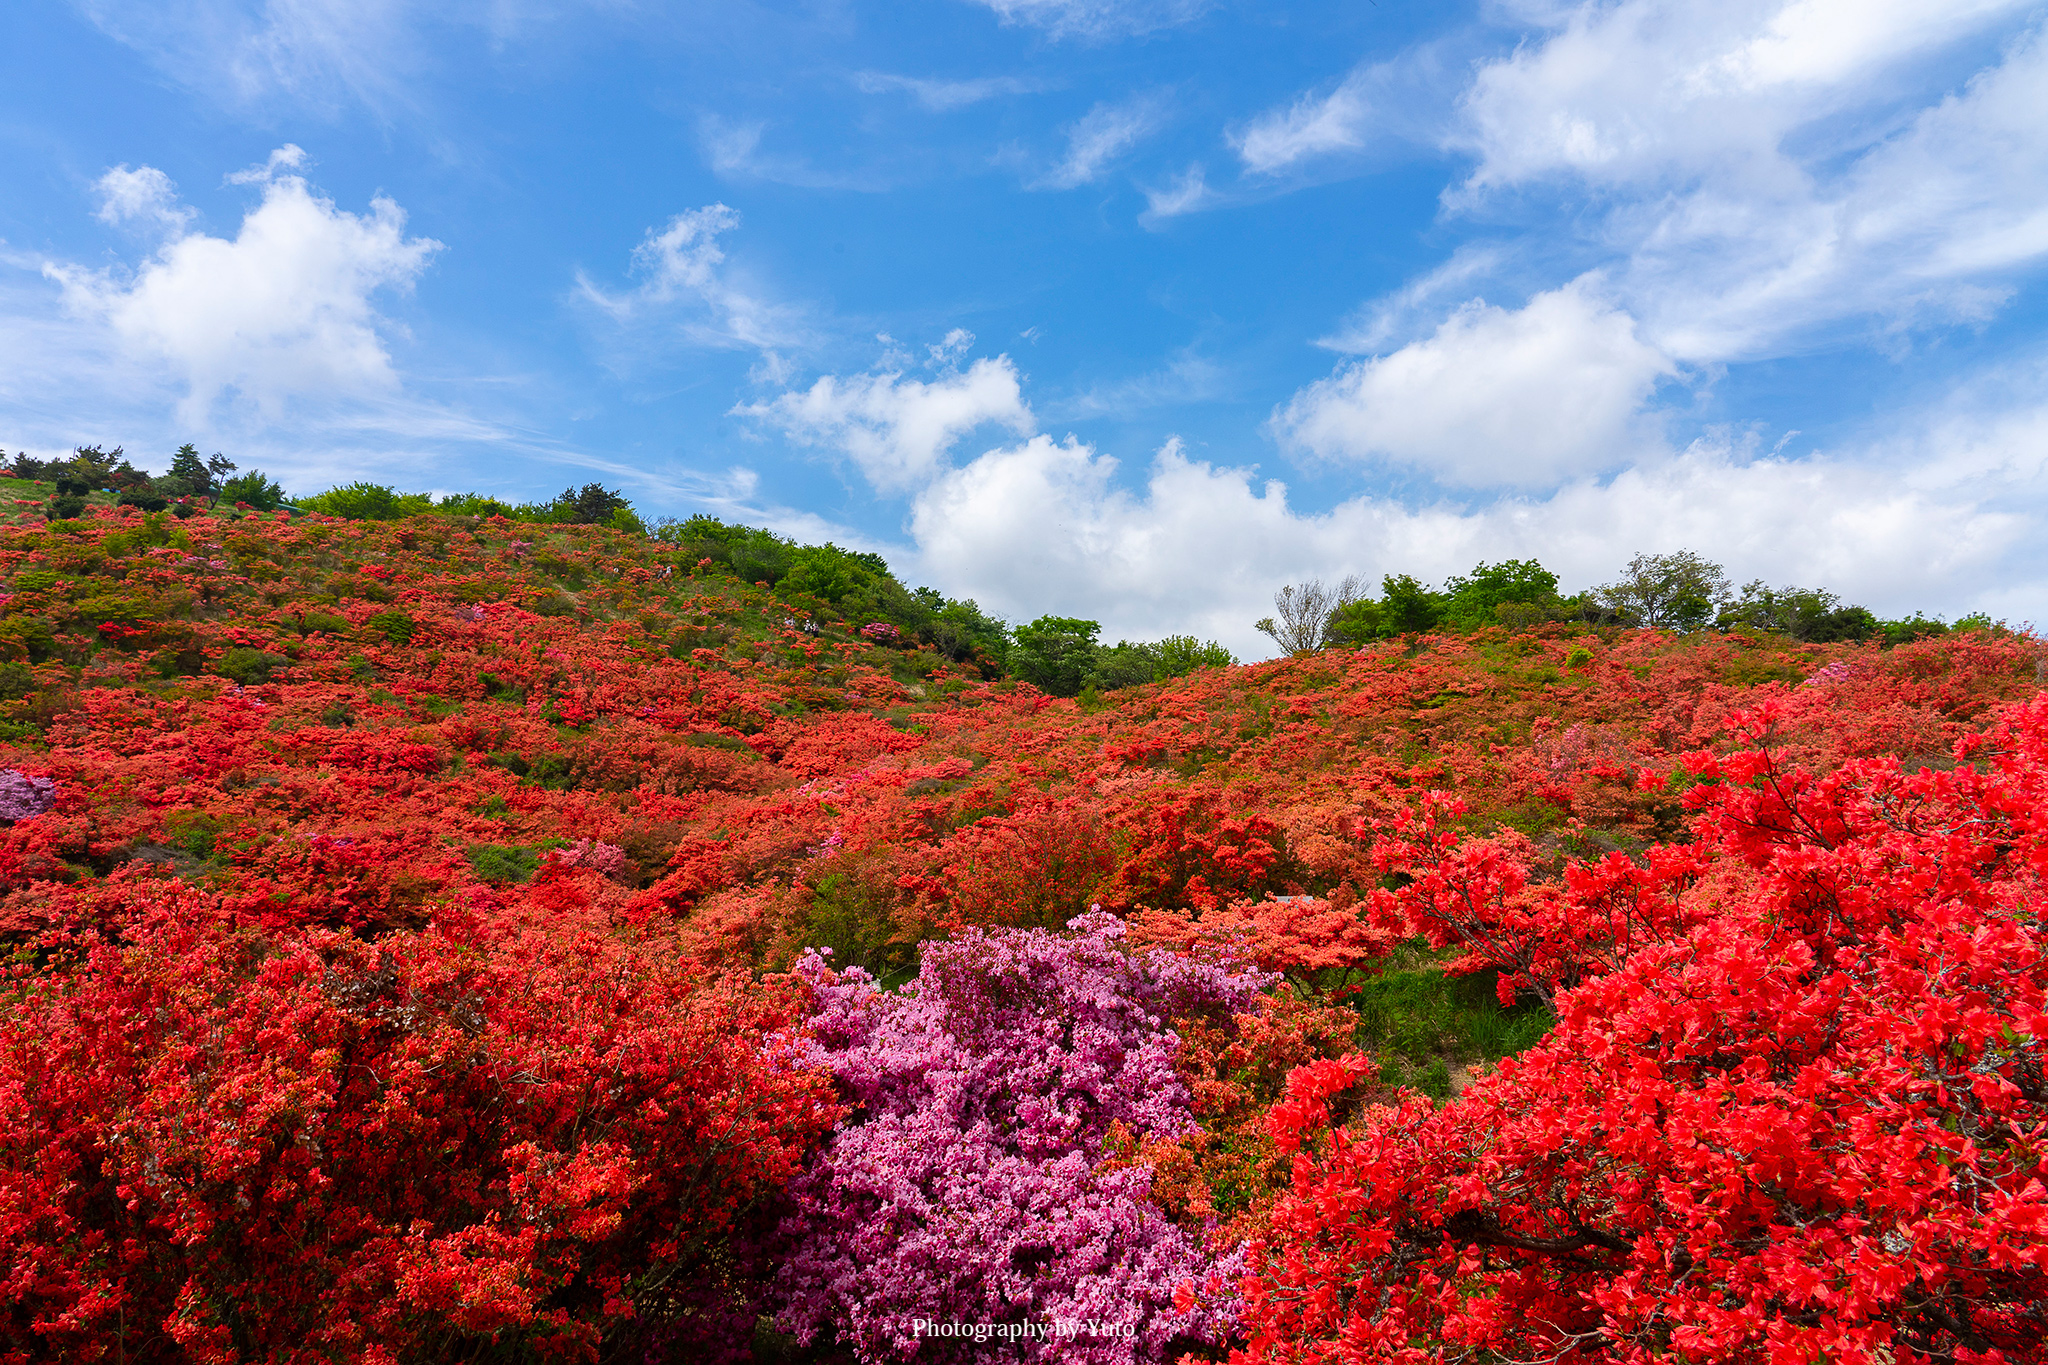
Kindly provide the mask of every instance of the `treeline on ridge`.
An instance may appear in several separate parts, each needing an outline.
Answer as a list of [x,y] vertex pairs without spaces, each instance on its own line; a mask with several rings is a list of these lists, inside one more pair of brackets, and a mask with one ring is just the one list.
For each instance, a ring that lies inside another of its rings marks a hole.
[[[175,451],[161,476],[136,468],[117,447],[80,446],[64,461],[0,453],[0,474],[54,486],[42,510],[51,520],[79,516],[94,500],[186,517],[203,508],[329,515],[350,520],[394,521],[416,516],[499,518],[519,524],[603,526],[672,546],[703,570],[771,589],[819,623],[839,624],[879,645],[928,649],[987,678],[1015,677],[1055,696],[1082,698],[1235,662],[1224,645],[1190,636],[1105,644],[1097,621],[1048,614],[1015,627],[968,599],[952,600],[936,589],[904,585],[880,555],[796,541],[765,529],[729,524],[710,516],[644,521],[623,494],[593,481],[542,502],[512,502],[474,492],[433,496],[359,480],[295,499],[259,470],[236,474],[237,464],[219,453],[204,459],[189,442]],[[1967,616],[1952,624],[1921,614],[1887,620],[1824,589],[1749,582],[1737,590],[1723,567],[1691,551],[1636,555],[1616,581],[1568,595],[1559,592],[1557,575],[1532,558],[1480,564],[1433,587],[1409,574],[1386,574],[1375,597],[1353,576],[1328,587],[1319,580],[1283,587],[1275,598],[1276,615],[1255,623],[1288,654],[1302,654],[1419,634],[1469,634],[1494,627],[1520,631],[1551,624],[1589,628],[1772,632],[1811,643],[1875,640],[1887,646],[1954,631],[2003,628],[1985,615]]]

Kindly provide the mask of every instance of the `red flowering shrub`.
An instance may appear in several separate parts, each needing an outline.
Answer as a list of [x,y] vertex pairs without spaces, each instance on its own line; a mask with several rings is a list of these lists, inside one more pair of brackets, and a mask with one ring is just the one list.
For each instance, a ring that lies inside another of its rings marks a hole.
[[[1989,763],[1907,775],[1891,760],[1863,760],[1822,775],[1787,767],[1769,742],[1723,757],[1693,756],[1699,857],[1713,873],[1711,902],[1689,916],[1647,920],[1635,950],[1612,969],[1558,995],[1559,1027],[1440,1110],[1417,1098],[1333,1128],[1326,1105],[1364,1075],[1362,1062],[1320,1062],[1298,1071],[1272,1121],[1277,1141],[1300,1152],[1257,1276],[1246,1283],[1255,1335],[1246,1361],[1445,1360],[1480,1352],[1523,1360],[2038,1361],[2048,1318],[2048,1081],[2048,961],[2038,913],[2048,855],[2048,700],[2035,701],[1959,752]],[[1598,870],[1567,894],[1597,901],[1605,892]],[[1499,889],[1511,883],[1465,867],[1466,883]],[[1767,709],[1755,721],[1765,742],[1780,714]]]
[[536,1359],[594,1359],[601,1341],[699,1334],[723,1344],[750,1288],[716,1281],[721,1249],[758,1195],[783,1183],[834,1113],[824,1082],[764,1050],[763,1035],[787,1021],[771,995],[691,979],[659,942],[621,939],[574,894],[559,896],[545,920],[445,909],[435,930],[364,940],[325,930],[278,941],[236,926],[212,896],[133,876],[110,884],[128,918],[120,936],[45,941],[62,965],[13,968],[14,1003],[0,1019],[0,1300],[0,1344],[8,1358],[243,1360],[444,1359],[517,1342]]

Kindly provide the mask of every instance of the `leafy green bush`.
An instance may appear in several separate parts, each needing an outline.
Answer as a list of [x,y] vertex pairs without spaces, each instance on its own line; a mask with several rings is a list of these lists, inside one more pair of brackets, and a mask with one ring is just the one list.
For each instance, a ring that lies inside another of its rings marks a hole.
[[350,628],[348,621],[339,615],[317,611],[308,611],[300,614],[296,627],[301,634],[321,632],[336,634],[346,634]]
[[288,659],[277,654],[245,646],[236,646],[227,650],[212,666],[212,672],[245,686],[260,684],[269,680],[274,670],[289,663]]
[[299,499],[296,505],[303,511],[357,520],[386,521],[430,513],[436,510],[433,497],[427,494],[401,494],[390,487],[359,481],[329,489],[322,493]]
[[257,511],[274,511],[285,501],[285,493],[281,486],[258,471],[253,470],[228,480],[220,487],[219,500],[228,505],[244,502]]
[[37,690],[38,684],[33,671],[19,662],[0,663],[0,699],[14,700],[27,696]]
[[407,612],[394,609],[371,615],[365,623],[366,627],[382,635],[390,644],[405,644],[411,640],[417,629],[417,623]]
[[541,849],[526,846],[475,844],[467,847],[465,855],[475,874],[481,880],[493,883],[523,883],[529,881],[538,867]]

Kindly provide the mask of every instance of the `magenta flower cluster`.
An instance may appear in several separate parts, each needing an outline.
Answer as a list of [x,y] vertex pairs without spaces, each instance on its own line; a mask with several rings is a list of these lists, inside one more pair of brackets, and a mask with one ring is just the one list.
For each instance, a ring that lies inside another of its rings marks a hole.
[[556,850],[552,853],[552,860],[564,866],[589,868],[609,877],[621,877],[628,871],[629,860],[622,847],[582,837],[569,847]]
[[858,633],[864,637],[880,643],[891,644],[900,642],[901,634],[899,628],[892,624],[883,622],[872,622],[861,627]]
[[12,822],[43,814],[50,810],[55,801],[56,785],[52,778],[27,775],[15,770],[0,771],[0,820]]
[[[1066,936],[1042,930],[970,931],[954,942],[926,944],[918,978],[899,994],[885,993],[859,968],[836,974],[814,953],[797,968],[819,998],[805,1061],[831,1070],[853,1109],[792,1187],[797,1209],[780,1230],[789,1250],[777,1282],[782,1327],[808,1342],[829,1333],[868,1363],[935,1358],[958,1345],[948,1325],[1010,1327],[1003,1339],[1014,1358],[1108,1365],[1163,1361],[1199,1343],[1222,1344],[1233,1330],[1230,1287],[1242,1272],[1241,1254],[1214,1255],[1203,1230],[1176,1226],[1149,1198],[1151,1171],[1140,1164],[1102,1170],[1112,1124],[1140,1136],[1176,1137],[1194,1130],[1188,1091],[1173,1067],[1179,1044],[1171,1022],[1201,1013],[1225,1019],[1248,1009],[1269,978],[1168,952],[1126,953],[1117,918],[1097,912],[1074,920]],[[1175,1288],[1194,1281],[1205,1289],[1195,1309],[1175,1309]]]

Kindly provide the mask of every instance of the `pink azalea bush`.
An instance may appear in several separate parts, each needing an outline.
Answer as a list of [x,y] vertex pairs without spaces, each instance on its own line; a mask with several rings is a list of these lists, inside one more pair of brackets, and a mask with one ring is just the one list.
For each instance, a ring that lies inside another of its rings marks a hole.
[[[830,1070],[853,1111],[791,1187],[797,1209],[781,1229],[789,1251],[778,1280],[782,1325],[807,1343],[830,1333],[867,1361],[926,1359],[957,1341],[932,1339],[932,1325],[1008,1325],[1008,1345],[1021,1359],[1125,1365],[1165,1360],[1199,1344],[1221,1344],[1231,1335],[1241,1255],[1212,1253],[1203,1229],[1175,1225],[1149,1198],[1152,1171],[1141,1164],[1101,1170],[1115,1126],[1137,1137],[1176,1138],[1194,1129],[1189,1092],[1174,1069],[1180,1041],[1171,1023],[1198,1015],[1226,1021],[1249,1007],[1268,977],[1168,952],[1126,953],[1121,921],[1097,912],[1074,919],[1070,936],[1039,930],[966,931],[956,942],[926,944],[918,979],[900,994],[885,993],[859,968],[836,973],[814,952],[796,970],[817,995],[806,1062]],[[1200,1307],[1176,1308],[1175,1289],[1194,1281],[1205,1287]]]
[[15,770],[0,771],[0,821],[12,822],[44,814],[54,805],[56,784],[52,778],[27,775]]

